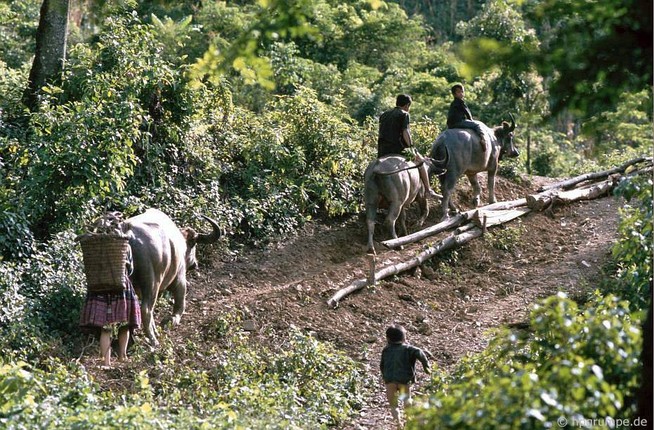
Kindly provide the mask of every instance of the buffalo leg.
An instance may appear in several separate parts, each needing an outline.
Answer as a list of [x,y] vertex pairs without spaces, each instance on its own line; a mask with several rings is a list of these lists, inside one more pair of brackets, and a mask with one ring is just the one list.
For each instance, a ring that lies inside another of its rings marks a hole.
[[400,211],[398,218],[399,223],[402,235],[405,236],[409,233],[406,227],[406,211],[403,207]]
[[426,198],[423,198],[425,199],[419,197],[418,200],[419,207],[420,211],[420,216],[417,222],[417,226],[420,227],[423,225],[429,213],[429,206]]
[[156,329],[153,316],[154,309],[154,305],[153,300],[149,300],[148,298],[143,298],[141,308],[142,327],[151,345],[155,347],[159,345],[156,335]]
[[489,196],[488,197],[489,203],[496,203],[495,190],[494,191],[495,181],[495,171],[489,171],[488,174],[488,192]]
[[446,221],[449,217],[449,209],[455,209],[451,200],[451,196],[453,193],[457,178],[454,178],[446,176],[445,178],[441,180],[441,191],[443,195],[443,198],[441,202],[441,221]]
[[481,197],[481,188],[479,183],[478,180],[477,174],[470,174],[472,175],[467,175],[468,178],[473,190],[473,196],[472,203],[474,207],[478,207],[480,205]]
[[367,201],[366,206],[366,222],[367,226],[368,236],[367,252],[375,254],[373,239],[374,234],[376,217],[377,207],[377,199],[374,199],[374,201]]
[[187,287],[186,284],[186,279],[182,280],[178,280],[176,284],[172,287],[173,299],[174,303],[173,308],[172,324],[175,326],[179,324],[182,316],[185,310],[185,303]]
[[[403,215],[402,206],[396,202],[392,202],[389,208],[387,216],[385,222],[387,228],[393,239],[395,239],[398,237],[396,231],[396,222],[399,217]],[[400,220],[403,225],[404,223]],[[402,228],[406,229],[405,227]]]

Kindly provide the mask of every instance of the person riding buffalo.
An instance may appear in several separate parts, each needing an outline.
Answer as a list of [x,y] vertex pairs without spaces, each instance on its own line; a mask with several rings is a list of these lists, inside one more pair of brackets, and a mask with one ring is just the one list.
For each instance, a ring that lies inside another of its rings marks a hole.
[[411,97],[406,94],[399,94],[396,99],[396,107],[381,114],[379,121],[378,152],[378,158],[392,154],[401,155],[405,149],[412,148],[412,152],[415,154],[414,161],[420,165],[419,169],[421,181],[425,189],[427,198],[436,198],[440,196],[431,189],[427,168],[424,164],[424,159],[414,147],[413,149],[413,144],[409,126],[410,116],[409,112],[412,101]]
[[487,144],[485,136],[481,129],[480,125],[474,121],[470,110],[464,100],[465,96],[465,90],[462,84],[456,84],[451,87],[451,91],[454,98],[450,105],[447,120],[447,128],[451,129],[456,128],[464,128],[473,130],[480,136],[480,145],[485,152]]

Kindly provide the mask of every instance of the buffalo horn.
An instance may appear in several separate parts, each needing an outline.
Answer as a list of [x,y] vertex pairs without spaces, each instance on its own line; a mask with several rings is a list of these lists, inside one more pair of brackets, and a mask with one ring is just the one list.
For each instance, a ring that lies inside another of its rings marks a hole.
[[197,243],[207,244],[215,242],[220,238],[221,234],[221,230],[217,222],[211,218],[202,214],[201,216],[212,225],[213,229],[212,233],[202,233],[198,234],[197,239],[196,238]]
[[516,126],[515,119],[512,113],[509,113],[509,115],[511,119],[511,126],[509,132],[510,132],[514,131]]

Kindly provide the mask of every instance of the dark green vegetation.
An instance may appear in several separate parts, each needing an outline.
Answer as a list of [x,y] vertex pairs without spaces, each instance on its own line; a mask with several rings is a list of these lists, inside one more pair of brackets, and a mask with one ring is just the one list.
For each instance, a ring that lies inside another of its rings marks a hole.
[[[232,428],[237,427],[310,428],[342,422],[362,402],[362,371],[355,362],[306,335],[269,333],[276,342],[254,349],[228,327],[235,316],[225,316],[225,324],[215,328],[219,343],[214,351],[193,352],[193,345],[163,345],[160,351],[135,351],[153,364],[136,375],[129,396],[99,390],[84,369],[67,363],[79,356],[84,341],[76,327],[84,293],[80,252],[73,239],[96,216],[108,209],[134,214],[149,206],[161,208],[182,224],[201,225],[196,213],[211,215],[230,233],[225,248],[255,245],[291,233],[309,219],[353,214],[359,210],[362,171],[376,151],[376,115],[392,105],[399,91],[413,95],[412,129],[417,146],[424,153],[444,125],[452,83],[465,82],[468,102],[476,116],[493,126],[514,111],[518,124],[516,140],[523,154],[518,162],[502,166],[506,178],[529,172],[549,176],[564,176],[616,165],[635,154],[652,153],[651,2],[591,3],[580,0],[450,2],[448,19],[427,1],[331,1],[145,2],[73,2],[67,56],[61,79],[42,89],[37,108],[29,112],[22,102],[34,50],[41,0],[0,2],[0,326],[0,423],[17,428],[94,428]],[[486,352],[463,362],[455,373],[433,378],[433,395],[423,410],[413,412],[418,428],[540,428],[565,413],[588,418],[631,414],[639,369],[640,323],[651,293],[652,183],[648,177],[625,182],[618,191],[626,199],[620,233],[623,238],[614,249],[615,264],[599,294],[581,305],[561,297],[550,298],[533,311],[529,333],[500,332]],[[179,349],[220,363],[212,373],[194,371],[171,351]]]

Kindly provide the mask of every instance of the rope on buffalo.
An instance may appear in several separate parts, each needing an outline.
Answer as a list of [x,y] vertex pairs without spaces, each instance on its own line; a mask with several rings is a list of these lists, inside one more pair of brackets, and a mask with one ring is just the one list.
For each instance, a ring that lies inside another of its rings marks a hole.
[[[419,163],[415,164],[412,166],[405,167],[388,172],[374,172],[374,174],[383,176],[387,176],[395,174],[400,172],[418,168],[422,166],[424,163],[424,161],[420,161]],[[377,159],[377,162],[379,162],[379,159]]]

